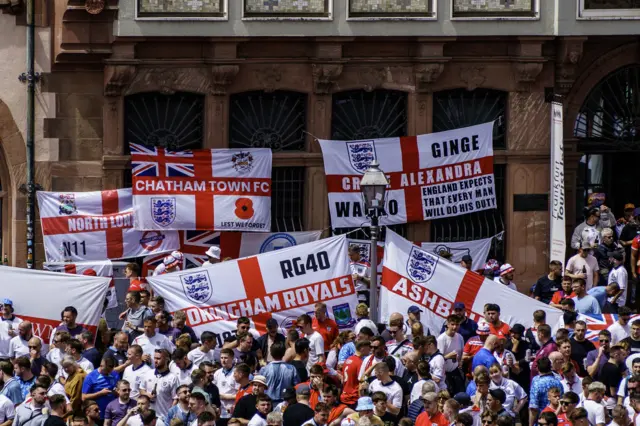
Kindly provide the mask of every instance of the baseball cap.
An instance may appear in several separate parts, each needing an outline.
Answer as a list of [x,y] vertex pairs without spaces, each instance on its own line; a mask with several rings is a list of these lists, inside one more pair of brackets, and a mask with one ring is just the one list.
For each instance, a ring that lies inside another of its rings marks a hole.
[[470,397],[467,393],[463,392],[460,392],[455,394],[453,398],[460,404],[464,407],[472,406],[472,402]]
[[469,255],[464,255],[463,257],[462,255],[461,261],[465,261],[463,262],[468,263],[472,262],[472,257]]
[[413,305],[409,307],[407,312],[410,313],[416,314],[417,313],[422,313],[423,311],[418,306],[414,305]]
[[371,397],[360,397],[358,400],[358,405],[357,403],[356,411],[361,411],[372,410],[374,409],[374,405]]
[[465,310],[466,308],[464,303],[462,302],[455,302],[453,306],[453,309],[456,310]]
[[263,386],[268,386],[266,377],[261,375],[255,375],[252,381],[252,383],[257,383],[265,385]]
[[632,203],[628,203],[624,205],[624,209],[625,211],[628,210],[633,210],[635,209],[635,205]]
[[494,398],[498,400],[501,404],[505,402],[506,400],[506,394],[502,389],[498,388],[494,389],[489,390],[489,394]]
[[483,320],[478,323],[477,333],[480,335],[486,335],[490,334],[490,327],[488,323],[484,320]]
[[296,389],[296,394],[299,395],[310,395],[310,389],[309,385],[305,384],[301,384],[303,385],[299,385]]
[[219,260],[220,258],[221,250],[219,246],[217,245],[212,245],[207,251],[205,254],[209,257],[211,257]]
[[5,298],[3,299],[2,300],[2,304],[5,305],[9,305],[13,306],[13,301],[11,299]]
[[509,273],[514,271],[515,269],[513,266],[508,263],[504,263],[500,268],[500,276],[502,276]]

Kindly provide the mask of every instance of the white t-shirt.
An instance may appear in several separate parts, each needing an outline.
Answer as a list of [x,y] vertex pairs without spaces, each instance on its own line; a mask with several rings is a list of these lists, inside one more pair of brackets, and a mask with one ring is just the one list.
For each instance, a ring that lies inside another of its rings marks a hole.
[[309,356],[307,364],[307,370],[309,370],[314,364],[318,362],[319,356],[324,355],[324,341],[321,334],[315,331],[306,337],[310,343],[310,347]]
[[263,419],[260,415],[256,413],[251,419],[248,424],[248,426],[268,426],[266,419]]
[[495,282],[504,286],[512,290],[517,291],[517,288],[515,284],[511,281],[510,281],[507,283],[506,284],[502,281],[500,276],[494,278],[494,282]]
[[437,388],[439,390],[443,390],[447,389],[446,381],[445,368],[445,363],[444,356],[440,355],[434,356],[433,355],[429,361],[430,371],[432,378],[438,378],[440,382],[436,382]]
[[359,320],[355,327],[354,331],[356,335],[358,335],[363,327],[366,327],[370,329],[374,334],[374,336],[379,335],[378,330],[376,324],[371,320],[367,318],[364,318]]
[[206,353],[201,350],[199,346],[188,353],[187,357],[198,369],[202,362],[207,361],[213,363],[216,361],[214,355],[216,351],[212,350]]
[[[80,366],[80,368],[86,372],[87,374],[94,370],[95,368],[92,362],[85,358],[81,356],[81,358],[75,362]],[[64,377],[65,379],[68,378],[68,374],[66,373],[64,369],[60,368],[58,373],[58,377]]]
[[563,386],[565,392],[571,391],[579,395],[582,391],[582,379],[576,374],[573,382],[571,383],[570,384],[566,378],[562,378],[561,382]]
[[[225,373],[224,368],[220,368],[214,373],[213,382],[218,388],[220,394],[231,394],[235,395],[238,391],[240,386],[233,378],[233,368],[226,372]],[[221,399],[221,403],[222,407],[220,407],[221,413],[221,418],[231,418],[231,411],[235,402],[233,399]]]
[[13,419],[15,416],[15,408],[13,402],[4,395],[0,395],[0,423],[3,423],[10,419]]
[[[371,275],[370,270],[370,264],[367,262],[361,260],[356,262],[350,262],[351,273],[370,278]],[[370,289],[368,284],[361,280],[356,280],[355,285],[355,291],[367,291]],[[366,300],[363,297],[362,301]]]
[[165,417],[170,409],[173,405],[174,398],[176,397],[176,389],[180,384],[177,376],[169,371],[162,374],[150,369],[143,378],[141,388],[151,394],[155,387],[156,395],[156,400],[152,404],[151,408],[156,411],[157,416],[161,417]]
[[583,266],[586,270],[586,290],[587,292],[594,286],[593,280],[594,272],[599,270],[598,264],[596,259],[593,255],[589,254],[585,259],[580,254],[576,254],[569,259],[566,266],[566,270],[573,274],[579,274],[583,273]]
[[[9,343],[8,356],[11,358],[17,358],[23,356],[29,357],[30,353],[28,346],[28,340],[22,339],[20,335],[16,335],[16,336],[10,339]],[[34,335],[32,336],[39,339],[41,343],[41,356],[46,357],[47,351],[45,348],[44,341],[39,337]]]
[[437,339],[437,347],[440,352],[444,355],[448,354],[454,351],[457,353],[458,358],[459,359],[449,359],[445,360],[445,372],[451,372],[458,368],[458,360],[461,359],[464,347],[464,339],[459,333],[455,333],[453,337],[448,336],[446,333],[442,333]]
[[63,369],[61,363],[65,355],[61,350],[57,348],[53,348],[46,356],[46,358],[48,361],[53,363],[57,365],[59,369],[58,374],[58,376],[60,376]]
[[611,334],[611,344],[614,345],[626,338],[630,336],[630,324],[623,326],[617,321],[607,329]]
[[189,367],[183,370],[176,364],[172,361],[170,364],[170,371],[177,376],[181,385],[189,385],[192,383],[191,376],[192,371],[196,368],[195,364],[191,363]]
[[625,306],[627,297],[628,278],[628,274],[624,266],[621,265],[611,270],[608,277],[608,284],[617,283],[621,290],[623,290],[622,294],[617,300],[617,306]]
[[605,409],[603,405],[595,401],[591,400],[584,400],[583,406],[588,413],[588,420],[590,424],[594,426],[598,424],[606,424],[605,417]]
[[144,354],[151,356],[151,365],[154,366],[154,354],[156,349],[165,349],[172,353],[175,349],[175,345],[165,336],[161,334],[156,332],[154,336],[149,337],[143,334],[139,336],[134,339],[132,344],[141,346]]
[[63,385],[60,383],[56,381],[56,382],[52,384],[49,388],[47,392],[47,396],[50,397],[54,395],[62,395],[65,397],[65,401],[68,403],[70,402],[69,398],[68,398]]
[[127,381],[130,385],[131,390],[130,395],[130,399],[137,399],[140,393],[139,390],[142,385],[143,385],[144,379],[148,373],[153,371],[147,364],[143,363],[135,369],[133,365],[126,367],[123,373],[122,379]]
[[422,396],[422,388],[425,382],[433,382],[437,389],[437,385],[433,381],[424,379],[419,379],[413,386],[411,391],[409,403],[411,404],[412,403],[416,400],[421,398]]
[[[129,418],[126,424],[128,426],[143,426],[143,423],[140,414],[138,414]],[[159,418],[161,417],[157,415],[156,426],[164,426],[164,422]]]
[[397,382],[393,381],[387,384],[383,384],[379,379],[375,379],[369,386],[369,392],[372,394],[379,391],[384,393],[387,397],[387,402],[390,403],[396,407],[401,408],[403,401],[403,394],[401,386]]
[[22,320],[14,316],[12,320],[9,320],[2,318],[0,322],[0,357],[5,358],[9,357],[9,347],[10,341],[13,337],[9,335],[10,326],[17,336],[18,332],[18,326],[22,321]]
[[515,416],[513,409],[515,403],[527,397],[527,395],[523,388],[517,383],[515,381],[505,378],[503,378],[501,382],[497,384],[492,381],[490,383],[490,389],[502,389],[506,395],[506,399],[503,405],[505,409],[511,416]]
[[[359,377],[362,377],[366,371],[368,369],[372,366],[374,366],[378,363],[382,361],[382,359],[381,358],[377,358],[372,354],[366,357],[365,357],[361,366],[359,373]],[[371,375],[373,375],[373,371],[372,369]]]

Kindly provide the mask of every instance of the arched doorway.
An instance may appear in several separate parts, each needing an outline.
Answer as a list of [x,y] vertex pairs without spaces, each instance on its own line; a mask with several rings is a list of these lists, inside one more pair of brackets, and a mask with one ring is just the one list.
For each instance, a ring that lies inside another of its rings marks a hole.
[[621,216],[625,204],[630,202],[640,206],[640,179],[634,174],[640,163],[640,64],[634,64],[616,70],[606,76],[593,87],[579,109],[573,128],[573,135],[578,141],[578,151],[583,153],[578,167],[576,195],[576,223],[583,220],[582,214],[590,193],[606,193],[606,205],[611,207],[616,216]]

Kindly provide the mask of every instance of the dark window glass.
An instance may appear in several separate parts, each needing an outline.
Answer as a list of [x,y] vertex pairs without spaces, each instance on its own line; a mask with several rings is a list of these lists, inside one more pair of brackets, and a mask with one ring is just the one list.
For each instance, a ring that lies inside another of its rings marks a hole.
[[290,232],[303,230],[304,197],[305,167],[274,167],[272,174],[272,205],[271,209],[272,213],[272,232]]

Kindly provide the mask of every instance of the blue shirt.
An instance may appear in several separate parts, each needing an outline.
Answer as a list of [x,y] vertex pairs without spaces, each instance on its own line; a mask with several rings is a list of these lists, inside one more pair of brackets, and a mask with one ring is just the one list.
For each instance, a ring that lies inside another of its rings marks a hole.
[[195,414],[189,411],[183,412],[179,405],[175,405],[170,408],[167,414],[164,424],[168,426],[173,418],[179,418],[183,422],[185,426],[188,426],[195,418]]
[[466,393],[471,397],[472,397],[476,394],[477,388],[476,384],[474,380],[470,381],[466,389]]
[[300,381],[296,368],[292,365],[281,361],[273,361],[260,370],[260,374],[264,376],[267,380],[267,388],[265,392],[273,401],[282,401],[282,393],[284,389],[297,385]]
[[599,286],[591,289],[587,292],[588,294],[589,295],[595,298],[600,306],[601,310],[605,305],[606,301],[607,301],[606,286]]
[[474,356],[472,360],[472,367],[471,371],[475,370],[478,365],[484,365],[489,369],[491,365],[498,362],[491,352],[487,349],[483,347]]
[[345,362],[350,356],[354,355],[356,351],[354,342],[349,342],[345,344],[341,347],[341,348],[338,355],[338,364],[341,364]]
[[552,373],[547,375],[539,376],[535,376],[532,381],[530,391],[530,400],[529,404],[530,408],[541,410],[545,408],[549,403],[547,395],[548,390],[554,387],[558,388],[562,397],[564,390],[562,383]]
[[[107,389],[114,390],[118,379],[118,373],[113,372],[108,376],[103,375],[97,369],[92,371],[85,377],[82,388],[82,394],[89,394],[96,393],[103,389]],[[113,401],[116,397],[113,393],[96,399],[96,402],[100,408],[101,418],[104,418],[106,408],[109,403]]]
[[601,309],[599,304],[595,297],[588,294],[583,297],[583,298],[579,299],[576,297],[572,298],[575,303],[575,310],[582,314],[601,314]]
[[12,378],[6,382],[0,394],[4,395],[14,403],[14,405],[21,404],[25,399],[22,395],[22,390],[20,384],[16,378]]
[[30,392],[31,387],[32,387],[36,380],[36,376],[33,376],[31,380],[25,381],[23,381],[20,377],[16,377],[16,379],[21,389],[22,401],[24,401],[29,394]]

